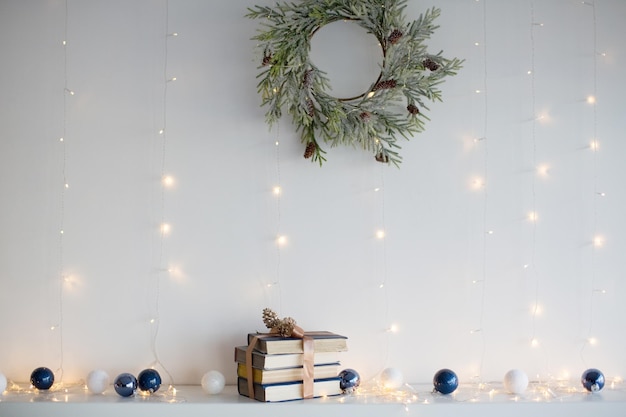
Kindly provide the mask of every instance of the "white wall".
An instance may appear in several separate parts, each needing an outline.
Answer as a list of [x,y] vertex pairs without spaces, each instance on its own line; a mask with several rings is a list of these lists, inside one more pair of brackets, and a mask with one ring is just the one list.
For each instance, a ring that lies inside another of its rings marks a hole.
[[[623,254],[626,248],[624,140],[626,85],[623,80],[626,3],[620,0],[595,0],[596,25],[592,5],[572,0],[535,1],[535,25],[531,25],[531,1],[487,2],[467,0],[432,2],[443,10],[430,50],[466,59],[462,73],[443,84],[444,102],[432,104],[426,132],[402,144],[402,168],[378,165],[370,154],[348,148],[330,149],[323,168],[302,159],[302,147],[289,119],[282,120],[279,130],[267,131],[255,81],[260,54],[251,40],[258,23],[245,19],[246,7],[275,2],[170,0],[167,29],[165,1],[67,1],[67,70],[64,66],[64,1],[1,0],[0,5],[0,335],[0,370],[13,380],[25,381],[37,365],[63,370],[65,381],[77,381],[96,367],[111,373],[137,372],[154,362],[153,347],[176,383],[197,383],[206,370],[218,369],[234,382],[233,346],[245,343],[246,332],[262,330],[261,309],[271,307],[309,330],[332,330],[350,337],[343,363],[370,378],[387,365],[400,368],[409,382],[428,382],[439,367],[451,367],[464,379],[499,380],[508,369],[518,367],[539,378],[579,376],[586,367],[600,367],[608,377],[626,376],[622,319],[626,314]],[[406,13],[413,20],[431,4],[409,0]],[[165,33],[179,32],[167,40],[167,77],[177,77],[164,94]],[[163,190],[160,181],[163,172],[175,177],[175,187]],[[289,239],[280,252],[274,243],[278,231]],[[158,227],[164,218],[172,232],[162,240]],[[589,147],[595,129],[600,146],[595,154]],[[279,201],[271,192],[279,180],[284,192]],[[535,166],[549,165],[547,176],[537,175]],[[534,224],[526,218],[534,206],[539,218]],[[596,90],[596,108],[584,100]],[[166,140],[157,134],[166,116]],[[605,239],[601,248],[591,244],[597,234]],[[387,230],[384,242],[374,237],[380,228]],[[484,178],[486,186],[475,190],[474,179]],[[538,301],[542,310],[533,319],[532,306]],[[65,76],[74,96],[64,95]],[[597,339],[596,346],[584,346],[590,335]],[[154,317],[161,323],[155,340]],[[398,333],[385,332],[394,323]],[[540,346],[529,346],[535,336]]]

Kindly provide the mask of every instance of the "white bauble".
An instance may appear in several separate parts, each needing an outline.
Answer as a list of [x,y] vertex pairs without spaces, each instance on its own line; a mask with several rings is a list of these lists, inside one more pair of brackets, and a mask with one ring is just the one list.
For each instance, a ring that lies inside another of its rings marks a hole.
[[384,389],[397,389],[403,386],[404,380],[402,372],[396,368],[387,368],[382,371],[380,377],[380,381]]
[[529,381],[528,377],[525,372],[517,369],[512,369],[505,374],[503,382],[504,387],[507,392],[511,394],[515,394],[519,395],[524,393],[528,387]]
[[7,380],[5,376],[1,372],[0,375],[0,394],[1,396],[6,389],[7,385]]
[[212,370],[203,375],[201,382],[202,389],[207,393],[212,395],[220,393],[224,388],[225,384],[225,379],[222,373],[218,371]]
[[95,394],[102,394],[107,388],[109,386],[110,380],[108,373],[103,370],[93,370],[88,374],[86,382],[87,387],[90,393]]

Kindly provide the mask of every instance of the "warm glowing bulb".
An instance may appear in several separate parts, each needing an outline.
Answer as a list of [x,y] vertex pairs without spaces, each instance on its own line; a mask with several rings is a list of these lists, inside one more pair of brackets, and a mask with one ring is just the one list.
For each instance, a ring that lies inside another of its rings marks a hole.
[[279,146],[279,143],[281,142],[277,141],[275,142],[275,146]]
[[164,129],[160,129],[158,133],[161,135],[163,135],[165,131]]
[[492,230],[490,230],[488,231],[487,232],[488,235],[493,235],[494,233],[494,231]]
[[170,33],[169,36],[176,37],[178,36],[178,33],[176,32],[172,32],[174,33]]
[[63,46],[66,46],[67,45],[67,41],[65,40],[63,40],[62,43]]
[[471,188],[475,190],[478,190],[484,187],[485,183],[483,179],[484,178],[476,177],[471,182]]
[[277,238],[277,242],[279,246],[283,246],[287,244],[287,237],[283,235],[284,236],[280,236]]
[[586,101],[588,101],[586,102],[590,104],[594,104],[596,103],[596,99],[595,96],[589,95],[591,96],[588,96]]
[[376,92],[372,91],[367,94],[367,98],[371,98],[376,94],[374,93]]
[[543,312],[543,309],[541,305],[537,304],[536,304],[532,306],[531,307],[531,314],[534,316],[541,316]]
[[479,42],[475,42],[474,44],[475,46],[479,46],[481,44]]
[[378,230],[376,233],[376,237],[379,239],[383,239],[385,236],[385,231],[383,230]]
[[397,325],[395,324],[393,324],[389,327],[388,332],[393,333],[397,333],[399,329]]
[[528,215],[528,220],[532,222],[534,222],[538,220],[538,216],[537,212],[530,212]]
[[604,238],[601,236],[595,236],[593,240],[593,245],[596,247],[602,247],[604,244]]
[[481,90],[480,89],[476,89],[475,92],[477,94],[481,93]]
[[281,195],[282,190],[280,186],[277,186],[273,187],[273,194],[279,196],[277,195]]
[[594,151],[598,150],[599,148],[599,142],[596,140],[592,140],[590,144],[590,149]]
[[60,138],[59,139],[60,142],[64,142],[64,138],[62,137]]
[[168,82],[173,82],[177,80],[177,78],[175,77],[173,77],[169,79]]
[[588,343],[592,346],[593,346],[597,345],[598,341],[595,337],[591,337],[588,339]]
[[171,176],[167,175],[163,177],[162,181],[164,186],[169,187],[173,186],[174,184],[174,178]]
[[528,70],[527,73],[529,75],[533,74],[532,73],[532,70]]
[[531,346],[533,347],[537,347],[539,346],[539,342],[538,339],[534,338],[532,338],[531,341]]
[[549,170],[549,166],[545,164],[544,164],[537,167],[537,171],[540,176],[544,177],[548,176]]
[[165,223],[164,222],[161,226],[161,231],[163,234],[167,234],[170,233],[171,229],[171,226],[169,224]]
[[52,325],[50,328],[51,331],[54,331],[56,328],[56,326]]

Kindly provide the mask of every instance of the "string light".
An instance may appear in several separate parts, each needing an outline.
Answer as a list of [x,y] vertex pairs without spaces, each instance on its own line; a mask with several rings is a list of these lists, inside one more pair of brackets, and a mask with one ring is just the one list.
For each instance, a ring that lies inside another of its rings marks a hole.
[[[173,36],[173,33],[169,33],[169,1],[166,0],[164,5],[165,11],[165,18],[164,25],[165,33],[163,47],[163,85],[162,126],[158,133],[161,143],[160,177],[162,186],[160,190],[160,210],[161,218],[158,250],[157,255],[158,257],[157,262],[158,266],[157,271],[166,271],[172,277],[176,277],[173,267],[164,268],[165,259],[165,237],[171,233],[172,228],[170,224],[165,221],[165,205],[166,189],[172,188],[175,183],[174,177],[166,173],[166,162],[168,138],[166,132],[167,132],[168,110],[168,85],[171,81],[175,81],[176,77],[168,78],[169,42],[169,38]],[[163,272],[155,273],[151,282],[154,288],[154,296],[152,317],[149,322],[150,326],[150,343],[153,356],[153,361],[150,367],[154,369],[159,366],[163,369],[169,379],[170,387],[167,394],[171,394],[173,385],[173,378],[165,366],[161,363],[158,352],[157,345],[161,322],[160,318],[161,280]]]

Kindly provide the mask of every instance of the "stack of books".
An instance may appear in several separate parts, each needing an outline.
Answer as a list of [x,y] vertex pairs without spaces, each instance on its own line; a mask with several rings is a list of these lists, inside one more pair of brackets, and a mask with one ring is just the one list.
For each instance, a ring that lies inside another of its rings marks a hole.
[[[262,335],[251,333],[248,336],[248,346],[239,346],[235,348],[235,362],[237,363],[238,389],[239,394],[265,402],[276,402],[303,399],[304,359],[303,340],[299,338],[283,337],[272,335]],[[321,397],[341,394],[340,381],[340,352],[347,351],[347,337],[330,332],[312,332],[305,335],[313,339],[313,397]],[[246,356],[246,351],[255,337],[257,338],[251,357],[251,363],[247,363]],[[253,393],[249,393],[248,372],[248,366],[252,366]]]

